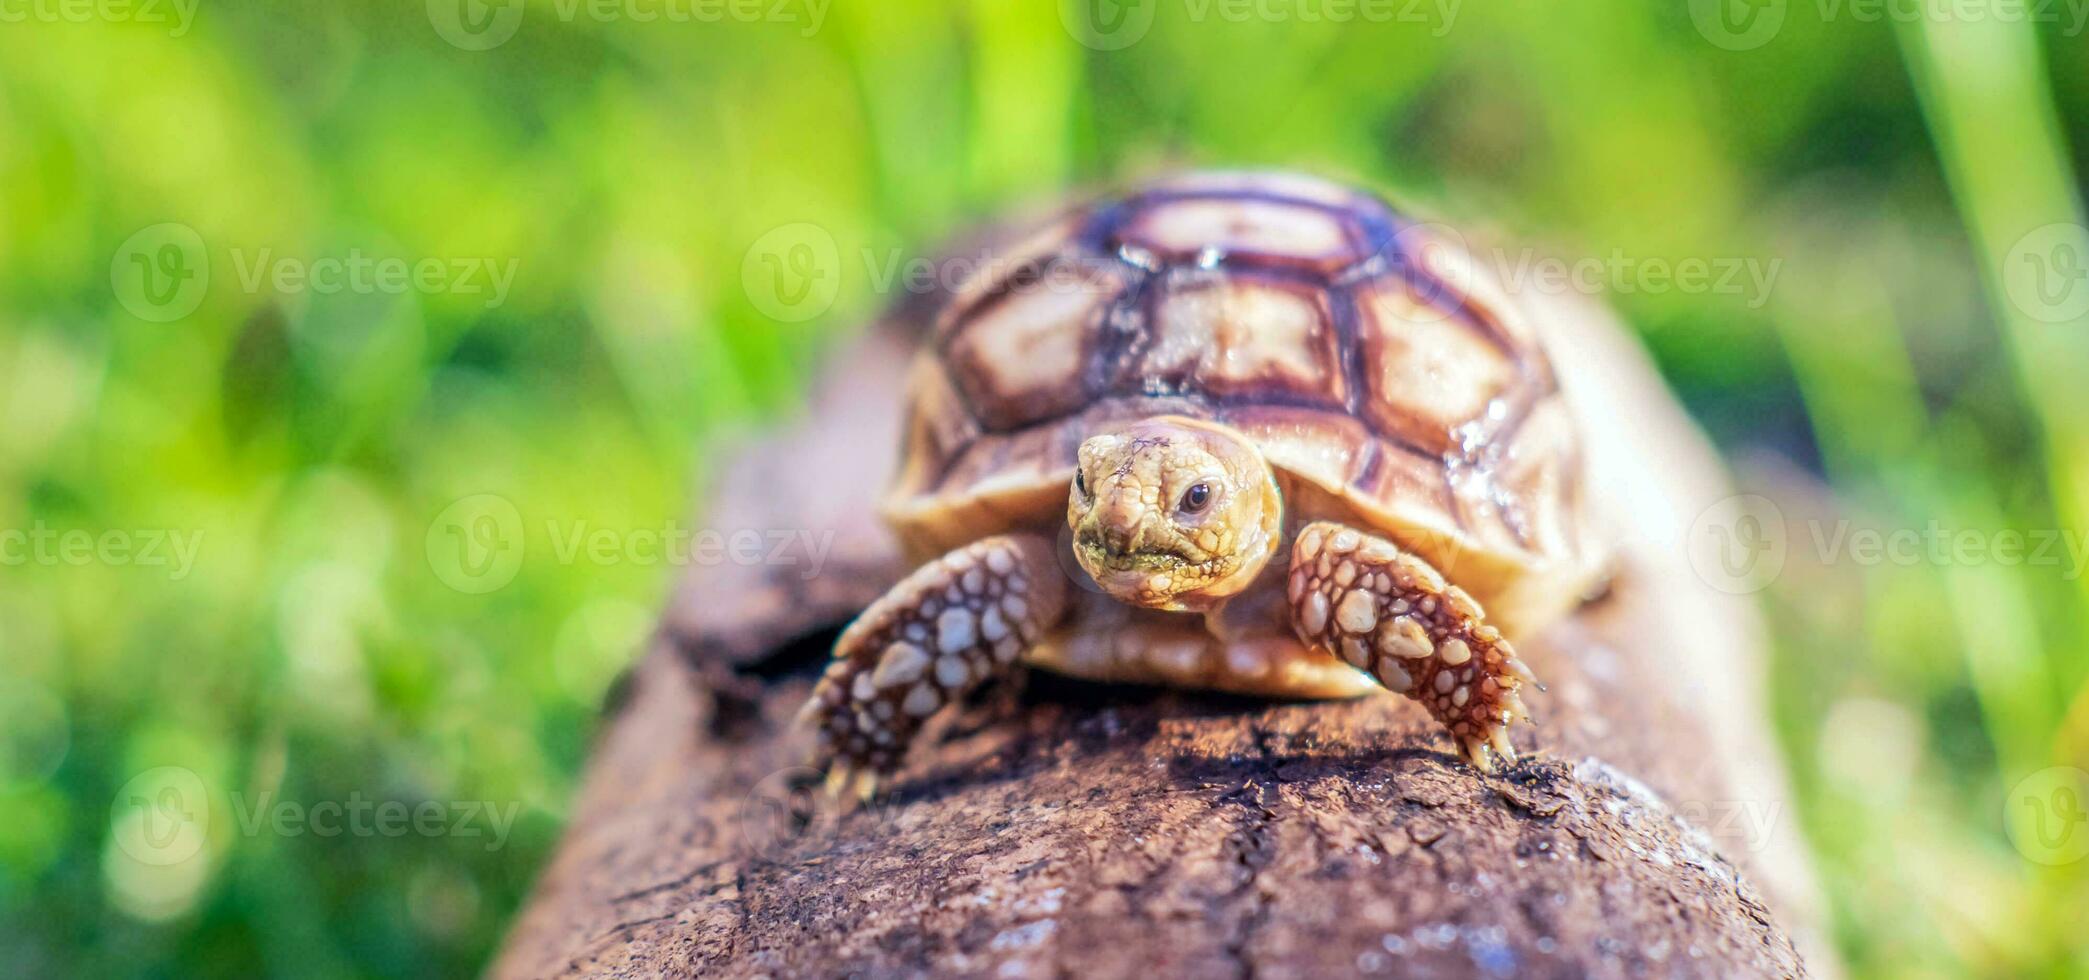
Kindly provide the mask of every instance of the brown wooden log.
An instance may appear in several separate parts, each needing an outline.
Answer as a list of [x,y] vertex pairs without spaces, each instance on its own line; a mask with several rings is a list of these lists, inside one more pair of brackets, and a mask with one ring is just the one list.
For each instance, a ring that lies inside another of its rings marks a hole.
[[[1815,955],[1810,889],[1757,691],[1761,630],[1748,603],[1705,588],[1680,549],[1690,521],[1724,493],[1715,461],[1631,344],[1590,310],[1554,353],[1592,435],[1593,492],[1629,546],[1612,592],[1520,649],[1551,689],[1532,699],[1535,753],[1493,777],[1455,762],[1449,743],[1414,704],[1387,696],[1332,703],[1280,703],[1182,691],[1105,686],[1033,673],[1018,695],[984,698],[933,729],[880,800],[849,813],[822,797],[801,762],[808,744],[788,730],[838,626],[901,572],[867,504],[890,465],[906,337],[885,326],[842,362],[803,426],[743,451],[708,514],[705,527],[832,531],[833,551],[816,577],[805,566],[689,568],[653,648],[629,678],[600,738],[572,826],[495,967],[496,975],[1082,975],[1792,976],[1807,973],[1798,948]],[[1776,816],[1772,828],[1719,817],[1737,812]]]

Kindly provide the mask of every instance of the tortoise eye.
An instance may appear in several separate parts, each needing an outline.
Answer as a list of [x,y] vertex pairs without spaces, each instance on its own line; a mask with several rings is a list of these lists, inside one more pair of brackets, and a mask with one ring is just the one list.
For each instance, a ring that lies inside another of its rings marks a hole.
[[1085,477],[1085,473],[1077,468],[1074,480],[1074,486],[1079,496],[1083,499],[1089,498],[1089,492]]
[[1184,514],[1195,514],[1204,510],[1209,504],[1212,496],[1210,486],[1205,483],[1199,483],[1192,486],[1183,494],[1179,508]]

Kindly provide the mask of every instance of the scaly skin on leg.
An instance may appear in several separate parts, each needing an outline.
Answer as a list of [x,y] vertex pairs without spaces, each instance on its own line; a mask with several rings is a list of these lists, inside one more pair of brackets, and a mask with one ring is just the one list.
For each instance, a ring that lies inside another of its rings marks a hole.
[[1315,522],[1301,531],[1294,543],[1288,589],[1294,628],[1304,642],[1368,673],[1387,688],[1418,701],[1449,730],[1464,757],[1482,771],[1492,772],[1492,753],[1512,762],[1516,759],[1505,732],[1507,725],[1528,716],[1517,689],[1536,679],[1467,593],[1449,584],[1431,565],[1380,537],[1330,522]]
[[815,764],[829,769],[829,786],[838,790],[858,769],[879,775],[896,770],[912,738],[927,718],[983,681],[1010,673],[1023,654],[1065,614],[1067,580],[1051,553],[1055,542],[1040,534],[1013,534],[982,539],[925,564],[871,605],[837,640],[834,657],[798,719],[816,732]]

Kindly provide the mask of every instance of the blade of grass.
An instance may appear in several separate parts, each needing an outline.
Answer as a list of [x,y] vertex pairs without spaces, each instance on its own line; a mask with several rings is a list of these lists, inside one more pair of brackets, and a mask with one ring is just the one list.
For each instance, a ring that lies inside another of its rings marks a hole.
[[[2060,279],[2060,300],[2049,301],[2051,283],[2042,278],[2089,262],[2089,232],[2072,187],[2075,177],[2058,134],[2055,111],[2033,25],[2023,17],[2009,17],[1992,1],[1957,5],[1949,17],[1930,16],[1900,23],[1897,34],[1948,180],[1980,264],[1990,307],[2008,345],[2025,401],[2041,428],[2055,519],[2064,527],[2079,528],[2089,516],[2088,485],[2065,464],[2089,450],[2089,387],[2079,383],[2079,366],[2089,362],[2089,295],[2089,282]],[[1990,725],[2013,729],[1997,742],[2048,740],[2053,736],[2050,712],[2042,718],[1990,717]],[[2080,637],[2081,609],[2076,605],[2054,626]],[[2015,758],[2004,765],[2027,766],[2036,760]],[[1970,663],[1976,684],[1983,683],[1978,663]]]

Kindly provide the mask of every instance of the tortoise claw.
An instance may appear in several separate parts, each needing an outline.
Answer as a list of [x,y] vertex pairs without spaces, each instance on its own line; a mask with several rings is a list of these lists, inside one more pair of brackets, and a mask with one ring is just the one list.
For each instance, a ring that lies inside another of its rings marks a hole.
[[[985,538],[924,564],[866,610],[837,640],[834,656],[798,718],[814,734],[816,766],[832,765],[835,771],[891,772],[898,767],[908,745],[928,718],[976,686],[1010,672],[1021,654],[1061,617],[1065,607],[1063,580],[1052,557],[1052,539],[1019,533]],[[845,788],[830,775],[830,792]]]
[[1447,729],[1462,755],[1477,768],[1491,773],[1495,754],[1513,762],[1514,754],[1504,735],[1504,726],[1529,718],[1518,688],[1535,682],[1535,675],[1486,619],[1479,603],[1421,559],[1383,538],[1330,522],[1315,522],[1301,531],[1293,547],[1288,587],[1293,627],[1302,641],[1371,675],[1388,689],[1414,699]]

